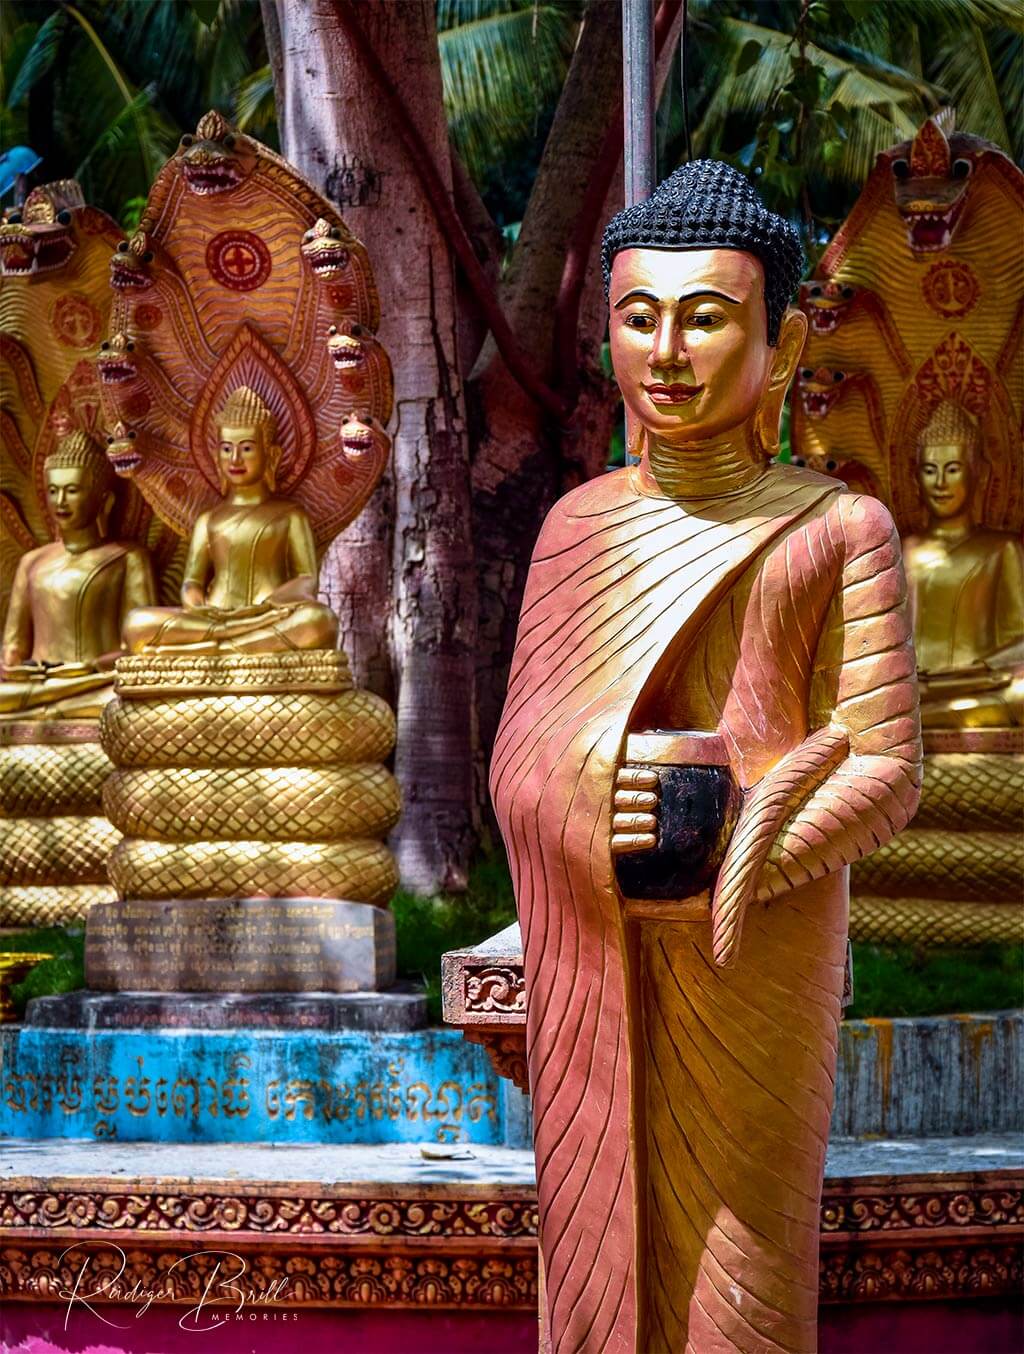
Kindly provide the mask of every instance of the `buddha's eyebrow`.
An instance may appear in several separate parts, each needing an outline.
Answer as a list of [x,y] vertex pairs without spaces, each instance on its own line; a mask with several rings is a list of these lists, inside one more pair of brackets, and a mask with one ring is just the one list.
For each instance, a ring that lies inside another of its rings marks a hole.
[[[682,295],[678,298],[679,305],[699,297],[713,297],[735,305],[741,304],[740,300],[715,290],[702,288]],[[647,300],[656,305],[662,300],[653,292],[640,288],[635,288],[621,297],[614,305],[614,309],[618,310],[633,299],[642,299]]]

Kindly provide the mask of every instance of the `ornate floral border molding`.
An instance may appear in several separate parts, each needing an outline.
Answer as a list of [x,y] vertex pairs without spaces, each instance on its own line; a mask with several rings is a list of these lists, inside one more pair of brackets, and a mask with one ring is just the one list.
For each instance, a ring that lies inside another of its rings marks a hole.
[[[65,1191],[44,1180],[12,1180],[0,1194],[0,1300],[58,1301],[72,1291],[86,1261],[94,1301],[196,1303],[212,1280],[232,1283],[249,1294],[247,1300],[282,1309],[332,1305],[530,1310],[537,1302],[536,1205],[532,1191],[498,1185],[488,1191],[442,1185],[407,1198],[383,1185],[376,1196],[300,1185],[265,1187],[228,1182],[144,1182],[127,1191],[123,1182],[87,1181]],[[1021,1242],[1024,1237],[1024,1171],[954,1177],[881,1177],[827,1181],[822,1206],[821,1301],[851,1303],[908,1298],[980,1298],[1019,1292],[1022,1280]]]

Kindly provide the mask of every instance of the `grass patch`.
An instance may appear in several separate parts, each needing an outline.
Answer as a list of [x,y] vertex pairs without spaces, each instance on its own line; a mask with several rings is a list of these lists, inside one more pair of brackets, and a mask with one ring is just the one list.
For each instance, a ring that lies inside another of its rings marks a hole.
[[84,987],[84,930],[81,926],[66,929],[54,928],[38,929],[0,936],[0,951],[49,953],[52,957],[37,964],[20,983],[14,985],[11,990],[13,1001],[19,1016],[23,1016],[26,1004],[31,998],[67,992]]
[[[851,1018],[921,1016],[1018,1008],[1024,1003],[1024,946],[989,946],[967,949],[934,949],[856,944],[854,948],[855,1004],[845,1013]],[[424,983],[432,1021],[441,1021],[440,973],[441,957],[446,951],[472,946],[506,927],[516,918],[510,876],[503,860],[488,855],[475,863],[466,894],[420,897],[399,891],[392,904],[397,933],[397,965],[400,976]],[[46,952],[53,957],[38,964],[11,992],[20,1016],[30,998],[84,988],[84,932],[81,927],[30,930],[0,937],[0,950]]]
[[849,1018],[921,1016],[1019,1008],[1024,1000],[1024,946],[992,945],[968,949],[926,949],[918,947],[886,947],[854,943],[854,1004],[845,1012]]
[[424,982],[426,989],[431,1020],[441,1023],[440,967],[444,952],[474,945],[508,926],[516,917],[511,880],[505,863],[494,857],[482,857],[471,870],[468,891],[464,894],[421,897],[400,891],[394,897],[391,907],[396,920],[398,972],[400,976]]

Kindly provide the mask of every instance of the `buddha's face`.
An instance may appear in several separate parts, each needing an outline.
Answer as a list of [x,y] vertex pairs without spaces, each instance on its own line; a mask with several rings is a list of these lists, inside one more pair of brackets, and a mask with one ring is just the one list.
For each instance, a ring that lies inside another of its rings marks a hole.
[[97,521],[102,505],[102,497],[87,468],[79,466],[49,467],[46,472],[47,495],[51,511],[61,534],[86,528]]
[[222,481],[226,486],[237,488],[252,486],[266,481],[267,461],[267,450],[263,431],[256,426],[238,427],[224,425],[219,428],[218,461]]
[[686,445],[721,436],[751,420],[765,393],[775,351],[767,342],[763,268],[754,255],[736,250],[716,248],[690,250],[635,248],[622,251],[613,260],[610,294],[610,342],[613,367],[625,401],[632,414],[664,444]]
[[969,448],[962,444],[924,445],[919,452],[918,477],[924,499],[930,512],[937,518],[948,519],[963,512],[969,504],[972,486],[972,462]]

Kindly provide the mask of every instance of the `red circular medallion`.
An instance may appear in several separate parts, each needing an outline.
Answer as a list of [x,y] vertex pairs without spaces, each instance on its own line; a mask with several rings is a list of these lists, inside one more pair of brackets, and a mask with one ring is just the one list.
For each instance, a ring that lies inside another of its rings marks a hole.
[[934,263],[922,279],[922,291],[925,302],[933,311],[947,318],[961,318],[972,310],[980,295],[980,286],[977,278],[970,266],[963,262],[947,259]]
[[98,341],[101,329],[101,317],[97,310],[87,298],[78,293],[67,293],[57,297],[51,310],[50,322],[58,341],[64,345],[75,348],[88,348]]
[[259,236],[247,231],[234,230],[221,232],[210,240],[206,250],[206,265],[212,277],[221,285],[232,290],[247,292],[261,287],[270,275],[272,263],[269,251]]
[[162,321],[162,312],[158,306],[148,303],[142,303],[135,306],[133,313],[134,324],[141,331],[148,332],[157,328]]

